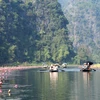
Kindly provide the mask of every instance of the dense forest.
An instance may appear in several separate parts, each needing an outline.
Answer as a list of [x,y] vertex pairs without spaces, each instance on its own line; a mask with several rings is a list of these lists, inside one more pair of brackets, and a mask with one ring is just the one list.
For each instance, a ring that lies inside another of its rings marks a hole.
[[88,59],[93,61],[97,63],[97,62],[100,63],[100,58],[99,60],[100,54],[100,27],[99,29],[100,25],[100,0],[57,0],[61,3],[63,12],[64,12],[64,14],[68,20],[69,22],[68,27],[67,27],[69,31],[69,37],[72,42],[73,42],[73,46],[77,53],[77,56],[75,58],[76,62],[80,62],[79,58],[80,59],[82,60],[87,59]]
[[100,39],[99,41],[100,36],[99,29],[100,23],[99,19],[100,11],[100,1],[96,0],[88,0],[90,1],[84,0],[35,0],[0,0],[0,65],[9,64],[35,63],[47,62],[52,63],[61,63],[65,62],[73,64],[82,64],[85,60],[90,60],[94,62],[99,62],[100,50]]
[[18,64],[26,62],[27,63],[33,63],[50,62],[54,63],[58,62],[59,63],[66,62],[73,63],[75,58],[74,58],[76,54],[73,49],[73,44],[69,38],[69,34],[67,26],[68,25],[68,21],[64,15],[60,4],[56,1],[58,0],[0,0],[0,65],[7,64],[15,63]]

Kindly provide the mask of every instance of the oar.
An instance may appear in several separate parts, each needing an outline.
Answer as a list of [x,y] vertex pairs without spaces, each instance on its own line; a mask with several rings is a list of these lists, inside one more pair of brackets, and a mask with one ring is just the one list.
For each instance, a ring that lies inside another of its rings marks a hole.
[[97,70],[93,69],[91,69],[95,71]]

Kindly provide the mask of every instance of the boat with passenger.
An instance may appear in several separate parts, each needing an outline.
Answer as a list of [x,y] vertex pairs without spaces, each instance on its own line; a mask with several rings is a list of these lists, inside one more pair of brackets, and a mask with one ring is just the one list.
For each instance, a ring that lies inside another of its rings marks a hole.
[[63,67],[61,68],[67,68],[67,63],[63,63],[61,66]]
[[81,70],[79,71],[86,72],[96,71],[97,70],[90,68],[92,64],[93,66],[93,62],[88,61],[83,64],[85,65],[83,65]]
[[50,72],[58,72],[58,68],[60,67],[59,64],[51,64],[50,68],[49,69]]

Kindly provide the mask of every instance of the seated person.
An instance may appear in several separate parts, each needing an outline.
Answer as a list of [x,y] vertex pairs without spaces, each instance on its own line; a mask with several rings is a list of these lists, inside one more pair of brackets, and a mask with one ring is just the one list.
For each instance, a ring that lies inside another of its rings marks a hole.
[[85,69],[89,70],[91,65],[94,63],[87,61],[88,62],[84,63],[83,69]]
[[82,69],[87,69],[88,65],[87,67],[87,63],[84,63],[82,67]]

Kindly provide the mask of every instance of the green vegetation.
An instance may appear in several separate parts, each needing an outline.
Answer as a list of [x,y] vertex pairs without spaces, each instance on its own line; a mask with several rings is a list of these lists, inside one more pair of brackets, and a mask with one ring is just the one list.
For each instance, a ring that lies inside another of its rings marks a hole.
[[16,64],[27,63],[36,63],[47,62],[51,62],[55,63],[56,62],[60,63],[63,62],[67,62],[72,63],[72,62],[74,58],[75,54],[73,50],[72,42],[69,40],[68,33],[67,24],[68,26],[68,21],[65,17],[61,9],[61,7],[59,3],[58,4],[56,0],[51,1],[49,0],[23,0],[1,0],[0,3],[0,65],[6,64],[10,64],[14,63],[16,66]]

